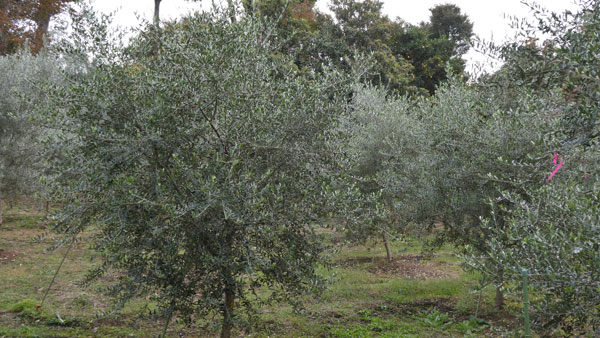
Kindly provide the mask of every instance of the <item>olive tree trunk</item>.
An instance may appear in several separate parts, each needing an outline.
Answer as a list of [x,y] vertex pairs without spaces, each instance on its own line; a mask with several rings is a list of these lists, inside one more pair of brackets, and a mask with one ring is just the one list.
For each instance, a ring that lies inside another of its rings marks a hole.
[[154,25],[158,27],[160,20],[160,6],[161,0],[154,0],[154,12],[153,21]]
[[386,249],[387,261],[390,262],[393,260],[392,252],[391,249],[387,235],[387,233],[384,228],[384,230],[382,232],[382,237],[385,248]]
[[[1,29],[3,30],[0,30],[0,54],[7,51],[7,47],[8,32],[5,31],[5,29]],[[8,6],[9,4],[9,0],[0,0],[0,11],[4,11]]]
[[228,0],[228,6],[229,16],[232,23],[236,22],[236,16],[235,18],[236,13],[235,12],[235,8],[234,1],[232,0]]
[[230,285],[226,285],[224,295],[223,317],[223,321],[220,338],[230,338],[231,336],[233,325],[233,316],[235,296],[234,289]]
[[[233,314],[235,303],[235,280],[230,270],[226,269],[222,273],[224,290],[223,291],[224,301],[223,310],[223,321],[220,338],[230,338],[234,323],[233,322]],[[228,226],[229,232],[226,234],[224,244],[227,249],[231,252],[233,249],[235,230],[235,224],[228,222],[229,228]]]
[[503,292],[499,286],[497,288],[496,286],[495,303],[495,304],[498,310],[502,310],[504,307],[504,296]]

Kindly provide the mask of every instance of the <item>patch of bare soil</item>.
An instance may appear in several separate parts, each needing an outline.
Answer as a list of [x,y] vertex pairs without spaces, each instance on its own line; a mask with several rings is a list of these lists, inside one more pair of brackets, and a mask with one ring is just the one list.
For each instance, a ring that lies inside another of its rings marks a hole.
[[18,327],[17,326],[21,324],[21,319],[17,313],[8,311],[0,311],[0,328]]
[[421,280],[430,279],[440,279],[457,277],[459,273],[448,264],[423,259],[423,256],[406,254],[396,257],[392,261],[388,261],[385,257],[379,257],[375,258],[372,265],[368,270],[369,272],[380,275],[396,275],[404,278]]
[[14,215],[21,216],[27,216],[31,217],[38,216],[42,216],[43,214],[41,211],[33,209],[20,209],[14,208],[16,209],[9,210],[7,213],[8,216],[16,216]]
[[17,255],[15,252],[8,250],[4,250],[0,249],[0,265],[9,263],[14,260]]
[[437,309],[439,311],[443,313],[454,314],[455,312],[456,299],[448,297],[440,297],[442,298],[421,299],[410,303],[402,304],[397,304],[392,308],[398,313],[410,315],[433,309]]

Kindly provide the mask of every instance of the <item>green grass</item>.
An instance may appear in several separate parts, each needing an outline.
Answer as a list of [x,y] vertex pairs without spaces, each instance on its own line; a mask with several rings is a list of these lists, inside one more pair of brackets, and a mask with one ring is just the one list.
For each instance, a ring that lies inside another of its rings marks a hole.
[[12,214],[8,214],[8,215],[4,217],[4,222],[14,228],[20,228],[24,229],[33,228],[42,228],[45,226],[41,225],[43,218],[39,216],[16,215]]
[[[259,309],[260,318],[250,331],[239,334],[250,337],[487,337],[511,336],[510,328],[518,326],[518,319],[493,309],[493,290],[484,290],[479,314],[484,320],[470,320],[476,308],[477,293],[472,292],[478,284],[479,276],[463,273],[451,247],[444,247],[428,260],[421,258],[421,244],[418,240],[392,243],[396,261],[390,264],[385,261],[385,252],[381,245],[368,245],[342,248],[332,256],[336,266],[331,270],[320,270],[333,281],[320,299],[305,298],[305,309],[299,312],[284,304],[270,306]],[[5,215],[6,224],[0,227],[0,259],[0,285],[0,337],[149,337],[160,332],[162,322],[144,310],[146,305],[153,306],[142,299],[130,303],[119,313],[110,313],[110,300],[101,292],[108,277],[82,289],[78,284],[88,269],[94,266],[87,242],[76,244],[67,258],[43,306],[37,308],[64,254],[64,248],[50,253],[46,250],[52,243],[52,235],[48,233],[42,217],[33,210],[25,208],[14,208]],[[194,327],[188,328],[175,322],[169,329],[169,336],[204,337],[218,336],[218,322],[200,318]]]

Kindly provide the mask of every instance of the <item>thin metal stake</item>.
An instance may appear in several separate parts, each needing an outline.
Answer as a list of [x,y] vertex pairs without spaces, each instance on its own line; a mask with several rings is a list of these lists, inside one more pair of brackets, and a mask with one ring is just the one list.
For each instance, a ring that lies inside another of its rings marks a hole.
[[531,337],[530,326],[529,311],[528,288],[528,270],[526,269],[522,269],[523,283],[523,307],[524,329],[524,336],[528,338]]
[[65,260],[75,241],[75,239],[73,239],[67,249],[52,279],[47,289],[46,290],[40,305],[39,304],[38,309],[42,307],[44,303],[48,293],[55,280],[55,279],[63,264]]
[[485,277],[485,273],[483,273],[481,282],[481,286],[478,297],[475,314],[474,318],[477,319],[478,315],[479,307],[480,309],[480,304],[482,293],[484,287]]

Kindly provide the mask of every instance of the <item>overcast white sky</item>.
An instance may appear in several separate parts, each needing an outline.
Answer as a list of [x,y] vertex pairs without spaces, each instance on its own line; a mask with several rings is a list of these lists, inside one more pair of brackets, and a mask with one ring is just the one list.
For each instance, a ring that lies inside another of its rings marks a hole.
[[[416,24],[422,21],[428,21],[429,15],[429,9],[438,4],[450,3],[455,4],[461,8],[463,13],[466,13],[474,24],[474,31],[476,35],[485,40],[492,40],[496,42],[500,42],[514,35],[509,26],[509,21],[505,16],[531,17],[528,7],[522,4],[520,0],[383,0],[384,5],[383,12],[391,18],[401,17],[406,22]],[[153,0],[93,0],[94,7],[98,10],[106,13],[115,12],[115,23],[124,26],[136,26],[139,22],[135,13],[151,21],[153,10]],[[161,19],[177,18],[191,11],[202,9],[209,9],[211,0],[204,0],[200,3],[181,0],[163,0],[161,4]],[[562,12],[567,9],[573,10],[577,9],[576,0],[538,0],[537,3],[553,11]],[[471,50],[466,56],[470,70],[477,62],[482,62],[485,58]],[[317,0],[317,7],[326,12],[330,0]]]

